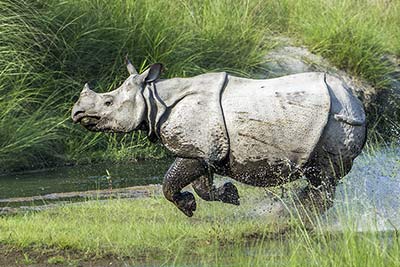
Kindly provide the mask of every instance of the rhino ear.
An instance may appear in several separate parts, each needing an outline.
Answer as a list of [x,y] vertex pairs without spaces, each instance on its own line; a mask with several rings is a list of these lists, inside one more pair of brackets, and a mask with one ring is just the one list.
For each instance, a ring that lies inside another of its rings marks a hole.
[[127,56],[126,55],[126,59],[127,69],[130,75],[134,74],[138,74],[138,73],[133,65],[130,60],[129,60]]
[[149,83],[156,81],[160,76],[162,71],[163,65],[160,63],[156,63],[152,65],[151,65],[149,69],[143,74],[147,74],[144,79],[144,82]]

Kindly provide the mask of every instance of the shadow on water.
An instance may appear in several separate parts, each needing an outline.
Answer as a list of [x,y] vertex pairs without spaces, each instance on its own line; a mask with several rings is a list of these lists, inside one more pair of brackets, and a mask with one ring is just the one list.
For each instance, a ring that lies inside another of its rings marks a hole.
[[53,193],[106,189],[112,186],[112,188],[120,188],[132,186],[154,184],[160,183],[164,174],[171,163],[171,160],[159,160],[155,161],[143,161],[126,164],[100,164],[83,166],[65,167],[25,173],[12,174],[4,176],[0,176],[0,199],[4,199],[16,197],[26,197],[42,195]]

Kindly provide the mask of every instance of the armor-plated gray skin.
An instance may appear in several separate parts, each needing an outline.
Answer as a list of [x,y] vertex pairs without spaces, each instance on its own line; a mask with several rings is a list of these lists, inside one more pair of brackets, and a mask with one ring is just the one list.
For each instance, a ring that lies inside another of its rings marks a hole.
[[238,191],[232,183],[227,183],[217,189],[213,184],[213,174],[225,175],[244,183],[257,186],[277,186],[306,176],[310,185],[299,195],[305,205],[312,203],[322,211],[331,205],[337,181],[350,171],[354,158],[360,154],[366,138],[366,121],[362,104],[338,78],[321,73],[304,73],[267,80],[256,80],[240,78],[222,73],[209,73],[190,78],[178,78],[158,80],[162,68],[161,64],[155,64],[142,74],[138,74],[128,60],[129,78],[117,89],[109,93],[97,94],[86,85],[72,111],[72,119],[92,131],[128,132],[145,128],[153,139],[158,138],[165,147],[177,157],[165,176],[163,184],[164,196],[188,216],[192,216],[197,204],[192,193],[180,191],[190,183],[198,195],[205,200],[218,201],[239,205]]

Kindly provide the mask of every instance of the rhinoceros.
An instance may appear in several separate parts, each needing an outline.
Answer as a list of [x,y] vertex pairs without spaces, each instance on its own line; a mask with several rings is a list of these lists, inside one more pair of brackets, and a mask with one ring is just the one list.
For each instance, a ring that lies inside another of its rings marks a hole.
[[[363,148],[366,138],[366,119],[362,104],[352,93],[349,87],[338,78],[328,74],[315,72],[291,75],[273,79],[259,80],[236,77],[224,72],[204,74],[188,78],[159,79],[163,66],[158,63],[152,65],[140,75],[136,70],[129,60],[127,66],[130,75],[119,88],[107,93],[96,93],[86,84],[72,110],[72,120],[91,131],[114,132],[126,133],[137,130],[147,130],[150,140],[159,140],[176,158],[165,175],[162,187],[164,196],[178,207],[185,215],[192,216],[197,207],[193,193],[180,191],[190,184],[201,199],[239,205],[239,195],[236,186],[230,181],[217,188],[213,183],[213,174],[225,176],[246,184],[265,187],[281,185],[306,176],[309,185],[304,189],[303,199],[324,198],[324,203],[332,203],[337,182],[350,171],[353,161]],[[323,204],[325,210],[331,204]]]

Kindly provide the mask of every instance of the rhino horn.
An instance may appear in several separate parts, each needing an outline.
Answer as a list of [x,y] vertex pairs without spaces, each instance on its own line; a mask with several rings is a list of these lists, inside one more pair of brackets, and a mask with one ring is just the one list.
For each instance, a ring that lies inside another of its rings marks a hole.
[[85,83],[83,90],[85,91],[90,90],[89,84],[87,83]]
[[81,94],[86,93],[94,93],[94,91],[90,89],[90,87],[88,83],[85,83],[85,84],[82,91],[81,90]]
[[126,59],[127,69],[130,75],[137,74],[138,74],[138,73],[135,68],[131,62],[128,58],[127,56]]

